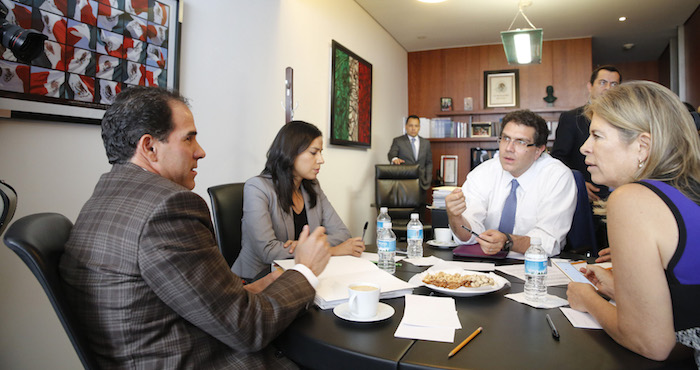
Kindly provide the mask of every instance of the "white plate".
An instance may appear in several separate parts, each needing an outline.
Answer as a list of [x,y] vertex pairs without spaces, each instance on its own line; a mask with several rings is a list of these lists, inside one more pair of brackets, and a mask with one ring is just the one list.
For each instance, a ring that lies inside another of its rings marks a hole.
[[[425,286],[435,291],[449,295],[462,297],[469,296],[473,296],[485,294],[500,290],[506,285],[510,284],[508,280],[493,273],[485,273],[473,271],[456,269],[448,269],[444,270],[428,270],[422,273],[414,275],[408,282],[420,286]],[[471,274],[488,276],[494,279],[495,285],[475,288],[459,287],[461,288],[453,289],[443,288],[427,284],[422,281],[424,277],[429,274],[435,274],[441,271],[451,274],[458,273],[463,274]]]
[[451,241],[447,242],[435,240],[430,240],[425,243],[434,247],[441,248],[451,248],[455,247],[459,244],[457,242]]
[[378,304],[377,313],[374,317],[366,318],[358,318],[352,315],[348,307],[348,302],[339,305],[334,308],[333,311],[335,315],[345,320],[356,322],[371,322],[384,320],[389,318],[393,315],[395,311],[393,307],[384,303],[380,302]]

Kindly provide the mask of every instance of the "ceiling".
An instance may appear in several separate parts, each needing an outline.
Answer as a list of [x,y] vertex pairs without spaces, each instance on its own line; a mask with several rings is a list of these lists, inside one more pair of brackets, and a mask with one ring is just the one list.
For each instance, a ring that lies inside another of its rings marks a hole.
[[[549,40],[592,37],[593,65],[613,63],[648,61],[657,60],[669,43],[677,34],[676,28],[685,22],[700,4],[700,0],[532,0],[532,4],[523,11],[536,28],[542,28],[545,41]],[[409,52],[426,50],[500,43],[500,31],[507,30],[517,13],[519,0],[448,0],[442,3],[433,4],[423,3],[416,0],[354,0],[362,7]],[[512,28],[529,28],[528,23],[522,16],[518,16]],[[622,45],[628,43],[636,44],[631,50],[623,50]],[[626,16],[628,21],[618,22],[619,16]]]

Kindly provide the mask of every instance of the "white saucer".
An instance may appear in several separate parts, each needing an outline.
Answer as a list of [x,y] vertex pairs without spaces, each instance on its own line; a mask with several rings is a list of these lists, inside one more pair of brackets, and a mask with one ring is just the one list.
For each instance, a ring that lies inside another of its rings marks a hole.
[[430,240],[425,243],[434,247],[441,248],[450,248],[455,247],[459,244],[451,240],[447,242],[435,240]]
[[351,314],[348,307],[348,303],[343,303],[337,306],[333,310],[334,314],[339,317],[345,320],[356,322],[372,322],[384,320],[390,318],[395,312],[394,308],[384,303],[380,302],[378,304],[377,314],[373,317],[367,318],[357,318]]

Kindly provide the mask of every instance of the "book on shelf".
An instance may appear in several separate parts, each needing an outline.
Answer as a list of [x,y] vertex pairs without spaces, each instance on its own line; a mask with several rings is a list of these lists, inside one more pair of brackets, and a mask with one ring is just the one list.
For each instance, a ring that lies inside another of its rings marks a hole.
[[[314,301],[321,309],[330,309],[348,301],[348,286],[354,283],[363,282],[374,283],[381,286],[380,299],[400,297],[411,294],[416,285],[408,283],[378,268],[376,264],[367,259],[350,256],[332,256],[325,269],[318,277],[319,283],[316,289],[316,295]],[[294,266],[295,262],[292,258],[283,260],[276,260],[273,262],[285,270]]]

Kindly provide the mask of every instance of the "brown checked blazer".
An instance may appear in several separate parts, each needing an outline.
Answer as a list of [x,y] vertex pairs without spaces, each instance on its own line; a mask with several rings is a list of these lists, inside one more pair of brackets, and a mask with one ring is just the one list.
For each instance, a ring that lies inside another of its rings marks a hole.
[[287,358],[275,355],[275,350],[269,344],[313,299],[315,292],[303,275],[293,270],[287,271],[258,296],[244,290],[240,278],[233,274],[217,248],[207,205],[198,195],[156,174],[148,172],[133,164],[113,165],[112,170],[101,177],[92,196],[84,206],[74,226],[60,265],[60,272],[71,303],[88,334],[90,344],[101,366],[110,369],[174,369],[185,368],[218,369],[295,368]]

